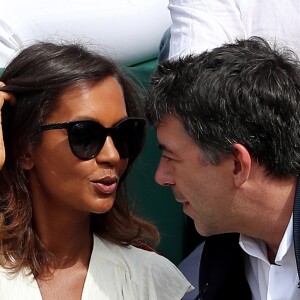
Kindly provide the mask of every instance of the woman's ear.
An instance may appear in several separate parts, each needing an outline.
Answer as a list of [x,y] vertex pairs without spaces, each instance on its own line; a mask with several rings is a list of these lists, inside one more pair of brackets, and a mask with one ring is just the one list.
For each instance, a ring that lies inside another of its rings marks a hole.
[[251,169],[251,157],[248,151],[243,145],[239,144],[233,144],[232,147],[234,155],[234,167],[233,174],[234,182],[237,187],[239,187],[249,178]]
[[30,145],[25,153],[19,157],[21,167],[25,170],[29,170],[33,168],[34,164],[33,155],[32,157],[33,150],[32,145]]

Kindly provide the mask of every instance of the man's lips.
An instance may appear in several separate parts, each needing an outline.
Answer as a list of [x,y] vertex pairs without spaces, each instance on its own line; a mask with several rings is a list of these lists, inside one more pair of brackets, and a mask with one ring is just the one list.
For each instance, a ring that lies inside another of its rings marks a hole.
[[177,202],[184,204],[184,203],[189,202],[187,200],[183,199],[181,199],[175,198]]
[[92,182],[101,193],[106,194],[110,194],[115,192],[117,188],[118,184],[118,180],[116,177],[112,177],[106,176],[108,177],[100,178],[102,179],[92,181]]
[[176,201],[182,204],[183,206],[183,210],[186,214],[186,211],[189,207],[190,206],[190,202],[184,199],[177,199],[176,197]]

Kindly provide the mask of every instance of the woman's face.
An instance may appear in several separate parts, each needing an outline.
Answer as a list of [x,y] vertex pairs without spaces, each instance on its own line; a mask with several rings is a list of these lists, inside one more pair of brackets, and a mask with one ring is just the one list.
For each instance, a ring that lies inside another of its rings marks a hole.
[[[128,164],[128,159],[121,159],[110,136],[107,137],[102,149],[96,157],[88,160],[81,160],[74,155],[69,147],[67,129],[43,130],[42,142],[30,153],[30,157],[24,165],[28,172],[32,196],[33,206],[36,213],[42,213],[43,210],[47,216],[52,211],[58,213],[66,212],[104,213],[111,209],[115,200],[118,183]],[[71,88],[59,98],[57,108],[47,119],[44,123],[58,123],[82,120],[92,120],[100,123],[105,127],[111,127],[128,116],[121,86],[113,77],[109,77],[94,85],[83,84],[79,87]]]

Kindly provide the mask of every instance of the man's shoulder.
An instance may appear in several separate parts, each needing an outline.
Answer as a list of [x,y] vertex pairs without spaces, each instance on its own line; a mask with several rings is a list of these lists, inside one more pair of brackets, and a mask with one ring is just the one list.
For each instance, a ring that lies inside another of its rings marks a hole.
[[[208,237],[201,243],[180,263],[178,267],[195,288],[195,290],[188,294],[183,298],[184,300],[193,299],[199,294],[199,283],[202,288],[209,282],[210,287],[213,287],[217,290],[223,291],[223,284],[228,280],[234,284],[236,278],[244,279],[243,278],[242,250],[239,245],[239,234],[235,233],[228,234],[221,234]],[[242,280],[243,287],[246,281]],[[212,294],[210,290],[208,294]]]

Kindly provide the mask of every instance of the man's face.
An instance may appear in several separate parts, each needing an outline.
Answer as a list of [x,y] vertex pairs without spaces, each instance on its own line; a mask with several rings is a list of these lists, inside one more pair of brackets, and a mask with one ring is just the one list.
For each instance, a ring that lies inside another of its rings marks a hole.
[[155,179],[158,184],[166,186],[170,186],[177,201],[183,204],[183,212],[194,220],[197,231],[204,236],[226,232],[230,229],[230,225],[234,186],[230,175],[234,167],[230,159],[222,161],[216,166],[203,162],[202,155],[198,145],[193,141],[184,128],[182,122],[179,117],[173,116],[165,116],[158,125],[157,130],[157,137],[162,151],[162,155],[156,172]]

